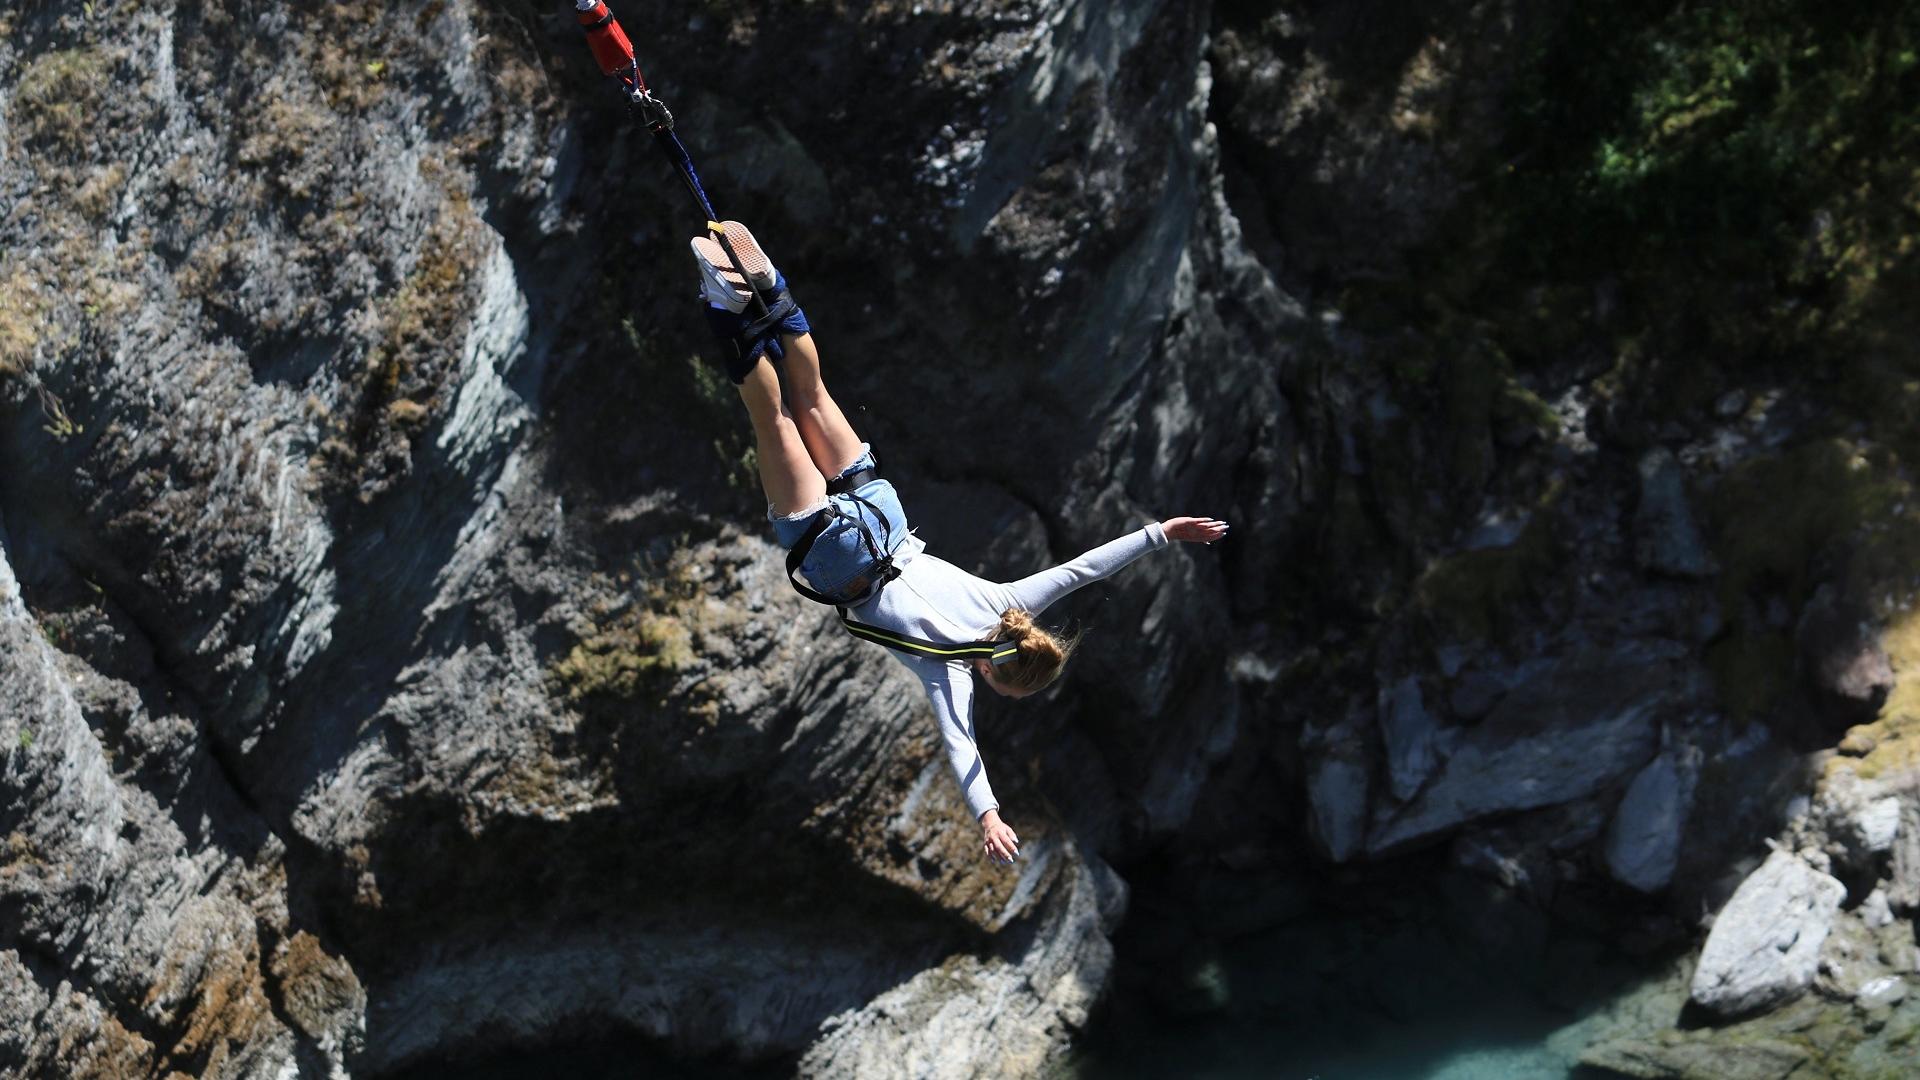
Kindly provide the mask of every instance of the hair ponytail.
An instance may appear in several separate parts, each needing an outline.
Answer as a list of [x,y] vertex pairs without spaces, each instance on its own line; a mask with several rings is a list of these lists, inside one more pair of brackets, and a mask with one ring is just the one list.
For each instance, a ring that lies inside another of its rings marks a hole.
[[991,640],[1017,642],[1018,656],[992,669],[995,682],[1014,689],[1031,692],[1045,688],[1059,675],[1078,643],[1079,634],[1069,635],[1063,640],[1034,621],[1030,612],[1017,608],[1008,608],[1002,615],[999,623],[990,636]]

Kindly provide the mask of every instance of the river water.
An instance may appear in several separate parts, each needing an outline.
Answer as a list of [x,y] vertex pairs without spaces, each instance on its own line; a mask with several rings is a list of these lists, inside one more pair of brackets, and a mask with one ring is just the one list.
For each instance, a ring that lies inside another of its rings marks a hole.
[[1667,1026],[1677,1019],[1683,996],[1672,957],[1632,957],[1605,941],[1570,934],[1508,892],[1455,879],[1370,898],[1311,896],[1299,890],[1264,909],[1279,924],[1247,927],[1245,905],[1224,904],[1209,912],[1172,910],[1196,902],[1191,890],[1175,898],[1136,895],[1133,913],[1118,937],[1114,989],[1061,1071],[1061,1078],[1156,1077],[1291,1080],[1566,1080],[1586,1046],[1615,1028]]

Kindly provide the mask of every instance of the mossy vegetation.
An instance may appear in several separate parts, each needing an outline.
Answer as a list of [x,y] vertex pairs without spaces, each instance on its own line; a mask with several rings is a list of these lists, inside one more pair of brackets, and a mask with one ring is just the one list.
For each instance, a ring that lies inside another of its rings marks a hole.
[[1543,495],[1514,544],[1458,552],[1435,561],[1419,578],[1415,587],[1415,602],[1443,639],[1498,643],[1507,640],[1537,607],[1543,583],[1551,577],[1561,560],[1561,546],[1557,537],[1555,508],[1562,489],[1553,486]]
[[[1578,285],[1611,274],[1623,283],[1621,337],[1646,334],[1639,364],[1664,382],[1727,363],[1802,362],[1798,349],[1813,348],[1831,362],[1844,356],[1825,348],[1836,331],[1857,330],[1895,276],[1911,277],[1920,181],[1912,166],[1920,147],[1919,13],[1909,5],[1808,7],[1783,0],[1737,0],[1714,4],[1644,1],[1574,8],[1558,36],[1546,44],[1515,96],[1519,117],[1492,195],[1499,214],[1481,219],[1500,243],[1498,264],[1515,279],[1492,285],[1548,284],[1537,305],[1507,304],[1514,315],[1556,321],[1587,301]],[[1693,404],[1693,394],[1666,395],[1680,405]]]
[[8,876],[26,871],[44,868],[47,864],[30,838],[23,832],[16,830],[8,835],[0,852],[4,853],[5,862],[0,865],[0,876]]
[[1512,362],[1498,345],[1481,335],[1461,339],[1451,347],[1444,388],[1450,445],[1449,462],[1451,475],[1477,491],[1494,468],[1493,449],[1489,435],[1497,432],[1509,438],[1556,434],[1561,426],[1551,407],[1518,381]]
[[693,660],[690,635],[684,624],[672,615],[630,608],[605,623],[575,645],[564,659],[555,664],[551,673],[564,698],[576,704],[596,697],[630,701],[641,697],[644,691],[655,688]]
[[1886,533],[1884,544],[1900,544],[1903,532],[1920,524],[1904,514],[1911,487],[1896,476],[1884,453],[1841,439],[1824,439],[1744,463],[1720,479],[1707,504],[1717,554],[1723,563],[1722,597],[1731,607],[1760,589],[1777,592],[1795,610],[1808,598],[1816,556],[1837,540],[1863,534],[1870,525],[1905,527]]
[[[1813,416],[1789,445],[1708,480],[1708,517],[1728,632],[1708,653],[1728,708],[1749,715],[1780,701],[1794,675],[1793,621],[1816,585],[1841,572],[1890,619],[1912,603],[1920,557],[1920,504],[1907,478],[1920,451],[1920,264],[1920,6],[1799,5],[1782,0],[1630,0],[1570,8],[1558,27],[1535,41],[1510,96],[1509,127],[1434,242],[1416,255],[1408,281],[1350,284],[1341,305],[1423,335],[1432,345],[1392,372],[1401,385],[1439,386],[1448,425],[1447,467],[1467,486],[1488,473],[1486,428],[1514,423],[1553,433],[1552,410],[1524,387],[1585,370],[1610,442],[1631,447],[1705,427],[1726,392],[1776,389]],[[1533,596],[1529,583],[1551,560],[1551,548],[1532,535],[1511,548],[1461,553],[1429,567],[1416,585],[1416,602],[1457,633],[1499,637],[1503,612]]]
[[0,379],[23,374],[31,367],[41,332],[40,325],[44,307],[33,281],[23,266],[0,266]]
[[637,553],[628,571],[596,580],[599,595],[573,627],[574,641],[547,668],[547,691],[571,719],[551,732],[546,749],[530,758],[512,779],[511,795],[532,806],[539,792],[571,790],[574,777],[600,797],[623,788],[620,777],[651,775],[658,768],[679,769],[719,751],[716,743],[738,735],[722,723],[724,680],[706,654],[716,648],[731,648],[751,615],[711,595],[715,554],[690,548],[684,536],[659,558]]
[[[1839,1007],[1812,993],[1780,1009],[1727,1027],[1675,1037],[1674,1042],[1694,1041],[1713,1047],[1728,1065],[1724,1075],[1779,1075],[1779,1056],[1768,1051],[1775,1047],[1793,1047],[1807,1053],[1806,1063],[1792,1072],[1851,1080],[1904,1080],[1912,1075],[1911,1043],[1914,1036],[1914,1013],[1910,1005],[1887,1017],[1885,1027],[1874,1027],[1863,1035],[1861,1018],[1852,1007]],[[1751,1051],[1759,1051],[1760,1069],[1742,1069],[1738,1063]]]
[[613,581],[603,581],[609,592],[589,609],[591,626],[549,671],[555,694],[574,704],[639,702],[662,705],[677,676],[697,663],[695,636],[709,624],[703,569],[694,552],[677,547],[658,564],[643,556],[637,557],[635,569],[622,579],[634,583],[618,589]]
[[1829,760],[1826,771],[1849,770],[1867,780],[1905,778],[1909,783],[1920,782],[1920,612],[1910,612],[1898,620],[1882,635],[1881,643],[1887,652],[1895,673],[1895,684],[1874,721],[1851,729],[1842,745],[1843,754]]
[[107,87],[111,83],[112,60],[103,53],[92,48],[71,48],[43,54],[30,62],[22,72],[13,97],[12,120],[25,148],[51,153],[61,159],[83,156],[92,140]]
[[1520,375],[1561,370],[1582,354],[1611,369],[1595,386],[1612,399],[1630,437],[1646,438],[1664,422],[1699,417],[1727,389],[1761,379],[1794,383],[1866,419],[1871,436],[1920,450],[1920,360],[1910,347],[1920,320],[1909,299],[1920,290],[1920,108],[1920,9],[1905,5],[1807,7],[1782,0],[1729,0],[1716,4],[1632,0],[1571,8],[1555,31],[1539,39],[1510,95],[1512,122],[1456,210],[1405,281],[1352,285],[1342,308],[1381,309],[1436,341],[1460,340],[1454,327],[1471,324]]
[[678,419],[697,430],[714,432],[710,442],[728,485],[737,490],[758,490],[757,456],[749,427],[740,421],[738,395],[721,369],[708,357],[678,353],[652,334],[643,334],[631,318],[620,318],[621,329],[632,358],[634,370],[642,382],[674,398]]
[[412,51],[403,48],[404,32],[394,35],[388,24],[396,22],[387,9],[378,4],[357,2],[328,4],[326,32],[313,35],[311,69],[330,109],[340,113],[365,113],[374,107],[384,96],[389,79],[393,78],[400,57]]
[[1915,566],[1920,568],[1920,502],[1891,448],[1834,438],[1817,440],[1745,463],[1721,478],[1707,503],[1709,522],[1722,571],[1718,588],[1729,631],[1707,654],[1723,702],[1735,716],[1755,716],[1784,697],[1796,676],[1790,620],[1821,580],[1842,572],[1876,597],[1879,618],[1900,619],[1913,600]]
[[583,775],[628,770],[661,753],[679,754],[671,768],[724,769],[728,747],[748,729],[727,718],[729,687],[737,685],[740,666],[755,663],[749,642],[765,633],[767,613],[717,594],[716,580],[729,580],[761,560],[756,549],[722,542],[697,544],[692,536],[663,537],[647,551],[636,552],[625,570],[595,579],[596,599],[572,625],[574,640],[548,668],[548,693],[571,713],[576,725],[553,740],[555,755],[574,762]]
[[324,153],[337,118],[327,110],[294,92],[287,92],[250,116],[250,132],[238,149],[237,160],[242,167],[259,170],[283,196],[296,199],[312,197],[321,178],[320,170],[298,168],[310,155]]
[[464,322],[471,316],[476,275],[484,254],[483,227],[460,182],[435,170],[445,181],[447,204],[420,245],[420,255],[408,275],[381,305],[379,334],[352,385],[351,407],[326,418],[328,433],[320,448],[323,488],[336,495],[351,492],[363,503],[370,502],[407,471],[411,458],[411,441],[438,407],[442,389],[458,359]]

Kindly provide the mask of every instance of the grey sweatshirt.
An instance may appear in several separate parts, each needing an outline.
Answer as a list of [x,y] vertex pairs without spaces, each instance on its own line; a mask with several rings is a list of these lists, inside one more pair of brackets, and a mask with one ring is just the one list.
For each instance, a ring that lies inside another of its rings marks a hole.
[[[1066,594],[1111,575],[1148,552],[1168,545],[1160,524],[1152,523],[1061,564],[1012,583],[990,583],[926,552],[917,538],[910,538],[894,556],[902,574],[884,587],[877,596],[851,611],[857,621],[929,640],[962,643],[979,640],[996,627],[1004,610],[1017,607],[1037,616]],[[940,726],[950,764],[975,819],[997,806],[976,744],[972,715],[974,684],[970,663],[958,659],[942,661],[889,650],[921,680]]]

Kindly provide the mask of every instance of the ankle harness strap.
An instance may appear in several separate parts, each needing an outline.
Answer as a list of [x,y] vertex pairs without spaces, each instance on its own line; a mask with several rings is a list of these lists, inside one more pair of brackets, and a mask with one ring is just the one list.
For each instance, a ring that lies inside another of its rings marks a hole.
[[827,485],[827,493],[831,495],[850,494],[863,485],[879,478],[880,474],[877,466],[863,468],[830,481]]

